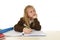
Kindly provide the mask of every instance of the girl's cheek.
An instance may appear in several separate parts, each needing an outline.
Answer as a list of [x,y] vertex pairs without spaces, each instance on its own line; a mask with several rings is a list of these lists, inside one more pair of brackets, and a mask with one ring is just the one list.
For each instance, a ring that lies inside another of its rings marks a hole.
[[30,14],[31,17],[33,17],[33,14]]
[[32,15],[28,15],[31,17],[32,17]]
[[29,12],[28,16],[31,17],[34,15],[30,13]]

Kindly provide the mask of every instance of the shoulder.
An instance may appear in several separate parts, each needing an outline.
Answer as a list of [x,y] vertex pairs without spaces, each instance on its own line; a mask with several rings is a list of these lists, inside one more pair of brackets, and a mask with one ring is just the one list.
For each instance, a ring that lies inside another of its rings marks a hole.
[[25,21],[24,22],[23,17],[21,17],[17,24],[22,25],[26,22]]
[[23,20],[23,17],[21,17],[20,20]]
[[36,18],[35,17],[34,21],[38,20],[37,21],[39,20]]
[[24,22],[24,18],[22,16],[19,21],[20,21]]

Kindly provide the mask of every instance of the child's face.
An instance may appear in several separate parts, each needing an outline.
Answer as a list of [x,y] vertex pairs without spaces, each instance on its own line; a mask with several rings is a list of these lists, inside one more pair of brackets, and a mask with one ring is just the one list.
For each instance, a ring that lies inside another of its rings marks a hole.
[[36,13],[35,9],[31,7],[27,9],[28,17],[32,18]]

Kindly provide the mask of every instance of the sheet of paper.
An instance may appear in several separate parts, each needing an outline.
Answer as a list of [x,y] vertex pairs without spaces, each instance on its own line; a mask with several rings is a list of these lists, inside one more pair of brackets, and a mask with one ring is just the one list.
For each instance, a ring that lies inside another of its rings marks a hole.
[[22,36],[22,33],[21,32],[17,32],[13,30],[10,31],[3,34],[6,36],[15,36],[13,37],[18,36]]
[[42,31],[37,31],[33,30],[30,34],[24,34],[24,36],[45,36],[46,34]]
[[4,34],[4,35],[9,37],[12,36],[16,37],[17,36],[45,36],[46,34],[42,31],[37,31],[33,30],[30,34],[26,34],[22,32],[17,32],[13,30],[10,31],[5,33]]

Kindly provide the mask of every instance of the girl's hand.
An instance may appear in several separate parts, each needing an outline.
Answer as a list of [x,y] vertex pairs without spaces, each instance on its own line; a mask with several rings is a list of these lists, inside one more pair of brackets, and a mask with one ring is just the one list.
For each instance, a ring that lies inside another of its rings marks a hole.
[[37,18],[37,14],[36,13],[33,17],[33,19]]
[[32,32],[32,29],[30,28],[24,28],[23,31],[24,33],[28,34]]

